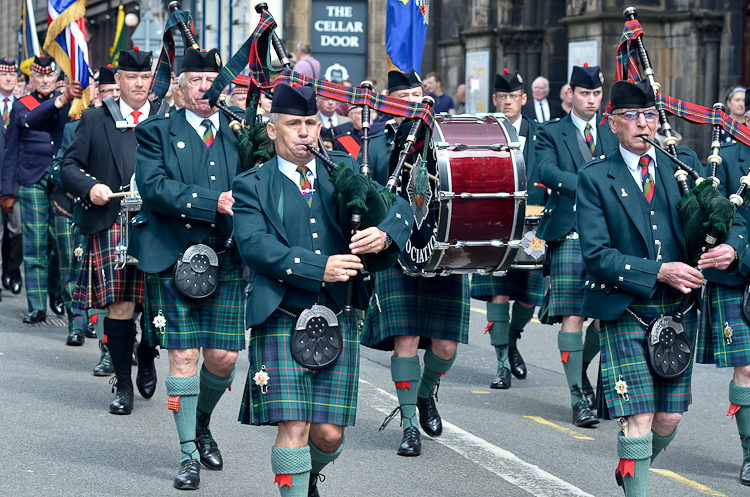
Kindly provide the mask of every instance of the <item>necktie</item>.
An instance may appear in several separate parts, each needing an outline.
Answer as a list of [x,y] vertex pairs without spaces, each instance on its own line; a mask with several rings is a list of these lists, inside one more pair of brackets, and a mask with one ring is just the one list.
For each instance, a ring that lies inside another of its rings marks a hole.
[[545,113],[544,110],[543,103],[541,102],[539,102],[540,115],[542,120],[540,121],[542,122],[546,122],[547,118]]
[[298,166],[296,169],[301,176],[299,183],[302,193],[310,208],[312,204],[313,189],[310,182],[307,176],[309,169],[305,166]]
[[4,128],[7,129],[7,128],[9,121],[9,100],[6,96],[6,98],[4,98],[4,105],[2,113],[2,123]]
[[203,126],[207,129],[206,130],[203,135],[203,140],[210,152],[214,142],[214,138],[212,130],[212,124],[210,120],[204,119],[201,124]]
[[131,114],[133,117],[133,124],[135,125],[139,124],[139,118],[142,113],[140,111],[136,110],[133,110]]
[[329,128],[333,128],[334,126],[332,121],[332,117],[328,117],[329,123]]
[[643,192],[646,199],[650,204],[653,198],[654,194],[654,182],[652,177],[649,171],[649,167],[651,160],[649,156],[642,156],[639,160],[639,166],[641,169],[641,177]]
[[585,127],[584,134],[585,140],[592,155],[594,155],[595,149],[595,143],[592,132],[591,133],[592,128],[590,124],[591,123],[587,123]]

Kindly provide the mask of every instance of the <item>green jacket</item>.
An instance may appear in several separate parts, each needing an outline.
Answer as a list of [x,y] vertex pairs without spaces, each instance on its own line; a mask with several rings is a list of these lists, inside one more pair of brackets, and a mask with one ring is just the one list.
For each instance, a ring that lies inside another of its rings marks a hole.
[[[330,254],[319,253],[288,243],[292,230],[308,230],[311,222],[309,210],[302,216],[295,216],[293,211],[288,208],[289,198],[281,202],[281,195],[286,177],[279,171],[276,155],[271,160],[238,176],[233,183],[235,234],[237,245],[243,260],[254,272],[246,308],[247,327],[257,325],[265,321],[280,304],[290,288],[296,287],[307,292],[321,293],[324,271]],[[321,161],[316,159],[317,177],[314,184],[315,194],[325,199],[323,206],[328,223],[316,222],[316,234],[320,237],[333,237],[339,254],[349,254],[348,242],[343,236],[337,208],[333,201],[333,186]],[[413,216],[410,206],[402,198],[397,198],[384,221],[377,226],[394,240],[388,251],[401,253],[411,233]],[[359,166],[347,153],[329,152],[335,162],[345,161],[354,171],[359,171]],[[325,283],[325,285],[346,285],[346,283]],[[358,308],[366,308],[366,302],[360,302]],[[332,232],[326,229],[327,224],[333,227]],[[344,294],[332,291],[328,293]]]
[[[395,121],[392,125],[389,121],[383,130],[371,136],[370,135],[369,154],[370,177],[380,184],[385,185],[389,177],[388,172],[392,144],[395,137]],[[362,158],[362,148],[356,160],[361,164]]]
[[[651,240],[652,227],[640,201],[643,193],[637,187],[618,150],[603,159],[593,160],[579,171],[577,181],[577,223],[583,260],[588,274],[584,292],[582,315],[609,321],[618,318],[636,297],[651,298],[658,286],[657,275],[663,263],[656,260],[656,249]],[[676,165],[664,154],[656,150],[656,182],[666,194],[669,205],[676,206],[682,197],[677,183],[673,177]],[[675,241],[682,262],[689,263],[680,214],[673,207],[670,211],[672,231],[677,234]],[[677,147],[679,157],[683,162],[702,173],[703,168],[694,152],[686,147]],[[695,185],[689,180],[691,188]]]
[[217,225],[228,238],[233,230],[232,216],[217,213],[218,200],[221,193],[230,190],[232,181],[242,170],[234,136],[224,115],[220,113],[220,125],[210,156],[201,138],[187,121],[184,108],[173,112],[152,117],[135,128],[138,145],[136,153],[136,181],[143,203],[141,210],[134,220],[128,252],[139,260],[138,268],[149,273],[157,273],[170,267],[191,243],[201,243]]
[[[576,194],[577,172],[586,164],[580,149],[577,136],[580,134],[569,115],[564,118],[548,122],[539,126],[536,151],[536,165],[540,182],[552,191],[544,209],[537,233],[538,238],[551,242],[565,237],[573,228],[576,221]],[[597,124],[596,147],[594,157],[606,156],[618,150],[618,140],[607,123],[603,125]],[[597,114],[597,123],[602,118]]]

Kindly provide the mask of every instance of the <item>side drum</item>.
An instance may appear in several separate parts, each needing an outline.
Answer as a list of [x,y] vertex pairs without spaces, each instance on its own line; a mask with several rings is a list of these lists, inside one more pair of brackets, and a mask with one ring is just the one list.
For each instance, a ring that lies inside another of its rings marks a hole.
[[[402,269],[411,276],[428,276],[477,273],[481,274],[504,273],[514,261],[523,235],[526,197],[525,167],[517,134],[503,114],[482,114],[453,116],[441,115],[436,117],[432,138],[425,144],[415,147],[402,174],[400,194],[410,202],[415,213],[416,222],[412,235],[399,260]],[[390,157],[390,171],[394,171],[400,150],[396,146]],[[424,158],[427,174],[418,168]]]

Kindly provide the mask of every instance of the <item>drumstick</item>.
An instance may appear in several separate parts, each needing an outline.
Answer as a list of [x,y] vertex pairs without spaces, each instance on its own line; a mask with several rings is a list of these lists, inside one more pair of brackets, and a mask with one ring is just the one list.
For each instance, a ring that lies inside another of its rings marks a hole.
[[[428,172],[428,177],[432,180],[438,182],[439,182],[439,178],[429,173]],[[411,170],[414,166],[413,165],[405,162],[403,166]]]
[[109,199],[128,196],[133,195],[137,195],[140,193],[136,191],[127,191],[129,192],[124,192],[112,193],[108,195],[108,199]]

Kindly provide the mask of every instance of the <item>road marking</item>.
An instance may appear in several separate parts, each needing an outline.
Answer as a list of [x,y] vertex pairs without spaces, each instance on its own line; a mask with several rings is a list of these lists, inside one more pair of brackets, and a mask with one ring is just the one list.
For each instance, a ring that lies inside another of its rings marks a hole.
[[492,392],[488,391],[472,391],[472,393],[477,394],[489,394]]
[[584,440],[596,440],[593,438],[574,431],[562,426],[558,425],[538,416],[524,416],[524,418],[534,421],[543,425],[548,426],[569,434],[573,436],[574,438]]
[[[472,307],[470,307],[470,310],[476,312],[486,315],[487,313],[487,311],[483,309]],[[541,324],[539,320],[536,318],[532,318],[530,321],[530,322],[537,323]]]
[[651,471],[666,477],[671,478],[692,488],[706,495],[716,497],[727,497],[726,495],[711,489],[701,484],[681,476],[671,471],[662,469],[650,468]]
[[[432,439],[506,481],[538,497],[549,497],[570,496],[589,497],[593,496],[555,476],[519,458],[514,454],[472,434],[443,419],[443,432],[441,437]],[[360,399],[367,398],[367,403],[378,411],[386,415],[391,413],[393,404],[397,401],[397,397],[365,380],[360,378],[360,395]]]

